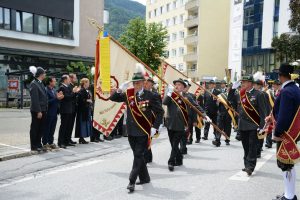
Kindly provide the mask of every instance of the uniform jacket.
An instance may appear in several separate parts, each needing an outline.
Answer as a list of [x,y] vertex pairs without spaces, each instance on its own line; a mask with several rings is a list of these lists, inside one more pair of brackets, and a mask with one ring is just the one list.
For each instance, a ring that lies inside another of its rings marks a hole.
[[281,90],[279,96],[276,98],[273,111],[273,114],[275,118],[276,122],[276,126],[274,135],[278,137],[280,137],[284,132],[288,130],[300,105],[300,90],[296,85],[294,82],[290,82],[282,89]]
[[48,98],[48,110],[47,115],[50,116],[56,116],[58,114],[59,108],[59,99],[58,101],[56,94],[57,96],[57,93],[55,89],[54,88],[52,89],[48,87],[46,87],[47,94]]
[[60,101],[60,113],[63,114],[72,114],[72,104],[73,96],[71,88],[62,84],[59,89],[58,92],[62,91],[64,96],[65,97],[61,100]]
[[33,80],[30,86],[31,108],[30,106],[31,113],[32,112],[46,112],[47,110],[48,104],[48,100],[46,90],[42,82],[38,82],[40,81],[36,79],[34,80]]
[[[152,111],[156,116],[155,120],[152,125],[155,129],[159,129],[159,127],[162,122],[164,111],[161,105],[160,101],[161,101],[158,95],[152,92],[144,89],[141,95],[137,97],[137,101],[139,102],[148,100],[149,102],[148,106],[145,111],[142,111],[144,114],[148,119],[152,119]],[[127,115],[126,122],[127,132],[129,136],[145,136],[145,134],[143,131],[135,121],[133,117],[129,108],[127,108]],[[128,107],[129,103],[125,93],[121,93],[115,92],[110,98],[111,101],[120,102],[125,102]]]
[[[205,92],[204,95],[204,105],[206,113],[210,116],[212,116],[217,115],[218,111],[218,104],[216,99],[215,101],[212,95],[211,95],[207,92]],[[216,96],[218,96],[220,93],[220,91],[216,89],[214,89],[212,93]]]
[[[169,130],[178,131],[184,131],[186,127],[185,128],[185,123],[184,118],[180,109],[174,102],[171,97],[167,96],[165,96],[165,98],[163,100],[163,104],[167,106],[167,113],[166,122],[166,126]],[[189,122],[192,123],[196,123],[197,121],[197,116],[195,112],[188,106],[187,105],[188,110],[188,114],[189,118],[192,117],[192,119],[189,119]],[[199,107],[197,108],[200,109],[198,103],[194,100],[192,96],[188,94],[186,94],[182,95],[187,98],[195,107]],[[202,112],[204,112],[203,109]]]
[[73,92],[73,88],[76,86],[74,85],[71,83],[70,83],[69,87],[72,93],[72,113],[76,112],[77,110],[77,94]]
[[247,92],[247,95],[249,100],[252,105],[256,110],[258,113],[260,117],[260,123],[258,127],[248,116],[245,112],[241,105],[240,113],[239,118],[239,130],[243,131],[256,130],[259,128],[261,129],[264,127],[265,121],[265,117],[267,116],[267,112],[266,107],[265,98],[264,94],[260,91],[253,89],[249,91],[251,92]]

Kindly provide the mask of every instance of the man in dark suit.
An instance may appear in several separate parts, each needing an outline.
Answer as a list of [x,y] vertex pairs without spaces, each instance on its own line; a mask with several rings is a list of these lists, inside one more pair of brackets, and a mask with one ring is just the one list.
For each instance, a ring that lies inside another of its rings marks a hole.
[[54,141],[54,135],[56,127],[57,122],[57,118],[59,106],[59,101],[64,97],[62,93],[63,92],[57,93],[55,89],[56,84],[56,80],[55,77],[49,77],[47,81],[47,85],[46,89],[48,98],[48,110],[47,114],[46,127],[42,140],[43,144],[48,150],[55,149],[57,148],[55,144],[53,143]]
[[[190,120],[195,124],[197,123],[197,119],[196,115],[190,115],[190,112],[194,112],[188,104],[186,104],[183,98],[185,98],[200,110],[201,109],[191,96],[183,93],[187,85],[182,79],[178,79],[173,81],[175,88],[171,85],[168,86],[167,94],[163,100],[163,104],[167,106],[166,126],[168,130],[168,134],[170,142],[172,148],[169,160],[168,161],[168,165],[169,171],[173,171],[175,166],[181,166],[183,163],[183,156],[179,149],[179,144],[182,138],[186,136],[186,132],[188,131],[189,121]],[[193,118],[189,120],[189,116],[193,116]],[[179,96],[179,94],[183,96]]]
[[[144,153],[149,146],[150,138],[156,134],[162,121],[164,111],[160,103],[156,97],[154,93],[144,89],[144,80],[145,82],[144,74],[140,70],[134,74],[132,80],[133,84],[133,88],[127,89],[130,82],[126,82],[122,84],[118,90],[114,92],[110,98],[110,100],[117,102],[126,102],[127,106],[127,117],[126,121],[128,137],[129,142],[134,155],[134,160],[132,169],[129,178],[129,184],[127,188],[130,192],[134,192],[137,176],[140,180],[140,182],[136,184],[144,184],[150,182],[150,178],[147,167],[144,157]],[[156,117],[153,122],[153,113]],[[138,67],[141,68],[141,64],[137,64]]]
[[243,170],[250,176],[251,176],[256,166],[257,156],[257,146],[259,146],[257,132],[264,128],[266,113],[265,106],[265,100],[264,95],[253,87],[253,76],[243,76],[241,82],[242,80],[242,88],[240,92],[241,104],[241,109],[239,115],[239,123],[238,128],[241,136],[242,144],[244,151],[244,164],[245,168]]
[[68,75],[63,75],[61,79],[62,84],[61,85],[58,91],[59,92],[61,92],[64,96],[64,97],[60,102],[60,107],[61,123],[59,131],[58,144],[59,148],[66,148],[67,144],[68,145],[70,146],[69,133],[69,128],[71,127],[72,119],[72,104],[73,96],[71,88],[69,87],[70,81],[70,79]]
[[[300,124],[299,123],[300,119],[299,111],[300,107],[300,91],[295,82],[291,80],[291,75],[294,71],[294,67],[289,64],[282,64],[279,69],[279,79],[282,84],[282,88],[278,96],[275,101],[273,112],[273,117],[267,117],[265,121],[269,122],[275,121],[275,129],[273,137],[273,140],[277,142],[277,165],[282,171],[284,181],[284,185],[285,191],[283,195],[278,195],[274,200],[297,200],[296,191],[295,193],[296,185],[296,172],[294,167],[294,163],[300,158],[300,156],[294,157],[293,155],[297,150],[297,142],[300,138],[299,133],[299,127],[297,127],[296,123]],[[282,148],[282,147],[286,148],[288,144],[294,146],[287,151]],[[285,158],[287,153],[289,157],[294,159],[289,160],[283,159],[284,156]]]
[[71,126],[68,128],[68,132],[69,131],[67,135],[68,141],[66,145],[69,146],[75,146],[76,142],[71,139],[72,138],[72,134],[75,121],[76,117],[77,109],[77,95],[80,89],[80,88],[76,86],[77,82],[78,82],[76,74],[72,73],[70,75],[69,73],[70,81],[69,87],[72,92],[72,108],[71,123],[69,125]]
[[43,150],[46,151],[46,148],[42,149],[43,145],[42,147],[41,139],[44,132],[47,113],[47,109],[48,103],[46,91],[43,82],[42,82],[45,78],[45,71],[42,67],[37,67],[35,72],[33,72],[35,77],[30,86],[30,90],[31,104],[30,108],[32,120],[30,128],[30,136],[31,150],[33,151],[37,151],[39,152]]
[[[204,102],[205,110],[208,116],[212,121],[215,125],[217,123],[218,109],[218,104],[217,99],[210,94],[206,91],[204,94]],[[208,85],[208,89],[213,95],[218,96],[220,93],[220,91],[216,89],[216,84],[214,80],[210,80]],[[205,123],[204,133],[204,137],[201,139],[207,140],[210,127],[210,123]],[[216,138],[216,135],[217,132],[214,128],[214,134]]]

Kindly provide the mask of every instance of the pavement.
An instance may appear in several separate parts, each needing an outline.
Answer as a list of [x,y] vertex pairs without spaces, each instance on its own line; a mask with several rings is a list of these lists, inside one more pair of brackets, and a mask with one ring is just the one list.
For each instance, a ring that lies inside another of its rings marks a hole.
[[[7,199],[11,200],[18,199],[26,200],[45,199],[70,199],[75,200],[85,199],[89,200],[108,199],[113,200],[134,199],[143,200],[154,199],[223,200],[271,200],[275,195],[283,193],[283,182],[281,172],[276,166],[275,149],[264,150],[253,175],[249,177],[242,171],[243,165],[243,150],[240,142],[233,139],[230,146],[226,146],[223,141],[220,148],[212,147],[212,133],[207,141],[201,141],[201,144],[188,145],[188,155],[185,156],[183,166],[176,167],[174,172],[168,172],[167,163],[171,148],[167,137],[167,133],[164,128],[159,138],[154,140],[152,148],[153,154],[153,162],[148,167],[152,183],[141,186],[136,186],[136,190],[132,195],[126,190],[128,178],[132,163],[133,156],[126,137],[102,143],[79,144],[75,147],[21,158],[8,160],[0,162],[0,199]],[[298,196],[300,195],[300,179],[298,176],[296,188]],[[19,129],[26,123],[19,122]],[[296,166],[297,174],[300,174],[300,168]],[[0,111],[0,119],[1,125],[3,119]],[[1,127],[1,137],[3,128]],[[28,130],[23,130],[24,134]]]

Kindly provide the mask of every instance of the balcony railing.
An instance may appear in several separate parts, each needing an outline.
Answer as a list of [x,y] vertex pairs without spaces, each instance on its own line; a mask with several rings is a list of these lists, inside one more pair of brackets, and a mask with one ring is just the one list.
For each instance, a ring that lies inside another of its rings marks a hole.
[[184,55],[184,61],[187,62],[193,62],[197,61],[197,53],[195,52],[190,52],[192,53],[188,53]]
[[188,18],[184,23],[184,27],[187,28],[198,26],[198,16],[189,16]]
[[185,45],[197,45],[198,41],[198,35],[196,34],[191,35],[187,36],[184,40]]
[[199,6],[199,0],[189,0],[185,5],[185,10],[189,11],[193,10],[197,10]]

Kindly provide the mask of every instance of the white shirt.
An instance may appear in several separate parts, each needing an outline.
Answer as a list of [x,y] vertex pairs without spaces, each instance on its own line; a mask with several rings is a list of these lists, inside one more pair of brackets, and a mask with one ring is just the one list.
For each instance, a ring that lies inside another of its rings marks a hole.
[[283,88],[288,84],[294,81],[292,80],[287,80],[289,81],[284,82],[281,87],[282,88]]

